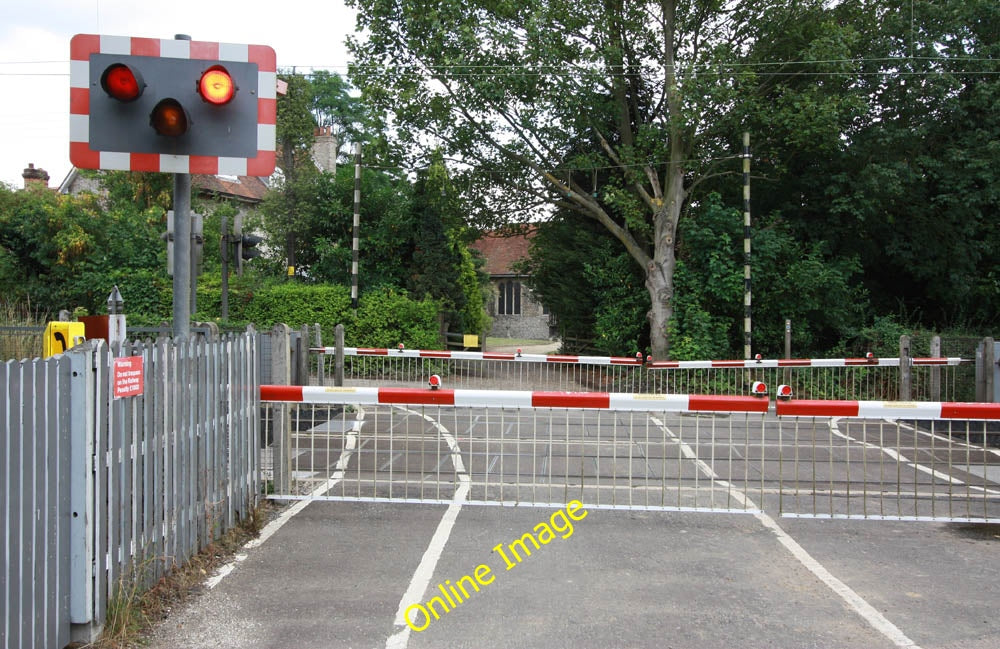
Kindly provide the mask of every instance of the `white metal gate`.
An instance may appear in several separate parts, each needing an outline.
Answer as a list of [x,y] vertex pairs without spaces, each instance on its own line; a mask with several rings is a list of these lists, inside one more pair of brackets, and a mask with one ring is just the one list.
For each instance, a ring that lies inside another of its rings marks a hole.
[[769,511],[783,516],[989,522],[1000,520],[1000,453],[990,447],[1000,406],[980,405],[977,410],[942,414],[942,404],[889,404],[885,402],[791,402],[769,403],[766,398],[552,392],[293,387],[264,386],[261,399],[270,403],[264,427],[275,434],[274,498],[439,503],[557,507],[575,499],[593,508],[729,512]]

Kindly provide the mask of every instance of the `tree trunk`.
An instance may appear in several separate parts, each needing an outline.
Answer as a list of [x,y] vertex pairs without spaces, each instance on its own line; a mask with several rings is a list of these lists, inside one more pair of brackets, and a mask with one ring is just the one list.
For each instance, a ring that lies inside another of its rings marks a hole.
[[673,275],[675,264],[674,255],[671,249],[667,259],[660,261],[652,260],[647,267],[647,275],[645,284],[650,296],[652,306],[647,315],[650,327],[650,337],[653,359],[662,360],[669,358],[669,336],[667,330],[667,326],[672,316],[673,308],[672,300],[674,287]]
[[646,287],[650,295],[651,307],[647,315],[650,327],[650,336],[653,359],[662,360],[669,358],[670,342],[667,327],[673,313],[674,275],[676,264],[676,256],[675,245],[677,226],[685,197],[685,191],[683,185],[683,172],[679,165],[671,165],[664,199],[659,205],[654,217],[655,233],[653,256],[646,266]]

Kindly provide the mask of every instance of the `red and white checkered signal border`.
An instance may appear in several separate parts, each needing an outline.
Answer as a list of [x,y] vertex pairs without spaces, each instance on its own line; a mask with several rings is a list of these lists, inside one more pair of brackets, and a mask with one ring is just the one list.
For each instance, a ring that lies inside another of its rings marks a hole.
[[[182,40],[84,34],[78,34],[71,39],[70,106],[70,162],[80,168],[214,175],[257,176],[270,176],[274,171],[276,160],[276,134],[277,80],[275,51],[269,46]],[[257,100],[258,104],[257,156],[250,158],[94,151],[89,146],[90,88],[90,58],[91,54],[107,54],[253,63],[258,66]]]
[[[571,392],[351,387],[291,386],[261,385],[260,400],[267,402],[355,405],[431,405],[469,407],[599,409],[648,412],[767,413],[771,404],[767,398],[748,396],[608,393],[604,392]],[[875,419],[944,420],[1000,420],[1000,403],[805,400],[777,400],[774,411],[779,417],[842,417]]]

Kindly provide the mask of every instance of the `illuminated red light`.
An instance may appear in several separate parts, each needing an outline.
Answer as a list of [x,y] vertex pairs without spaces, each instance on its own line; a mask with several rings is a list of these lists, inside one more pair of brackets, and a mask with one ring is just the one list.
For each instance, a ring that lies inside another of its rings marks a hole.
[[198,84],[198,90],[201,96],[205,101],[215,105],[223,105],[232,100],[236,91],[236,86],[229,72],[223,66],[213,66],[203,73]]
[[123,102],[130,102],[136,100],[142,93],[145,86],[140,74],[132,68],[124,64],[118,63],[107,67],[101,77],[101,88],[111,97]]

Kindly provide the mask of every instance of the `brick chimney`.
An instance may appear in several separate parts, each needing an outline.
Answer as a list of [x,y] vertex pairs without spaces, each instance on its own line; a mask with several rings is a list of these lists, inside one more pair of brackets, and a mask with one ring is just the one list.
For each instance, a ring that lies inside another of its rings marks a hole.
[[22,175],[25,189],[35,188],[48,189],[49,175],[44,169],[40,168],[36,169],[33,163],[29,163],[28,168],[24,169]]
[[314,141],[311,152],[313,160],[317,167],[322,171],[326,171],[335,174],[336,170],[337,156],[339,145],[337,136],[333,134],[333,129],[330,125],[323,127],[318,127],[314,129]]

